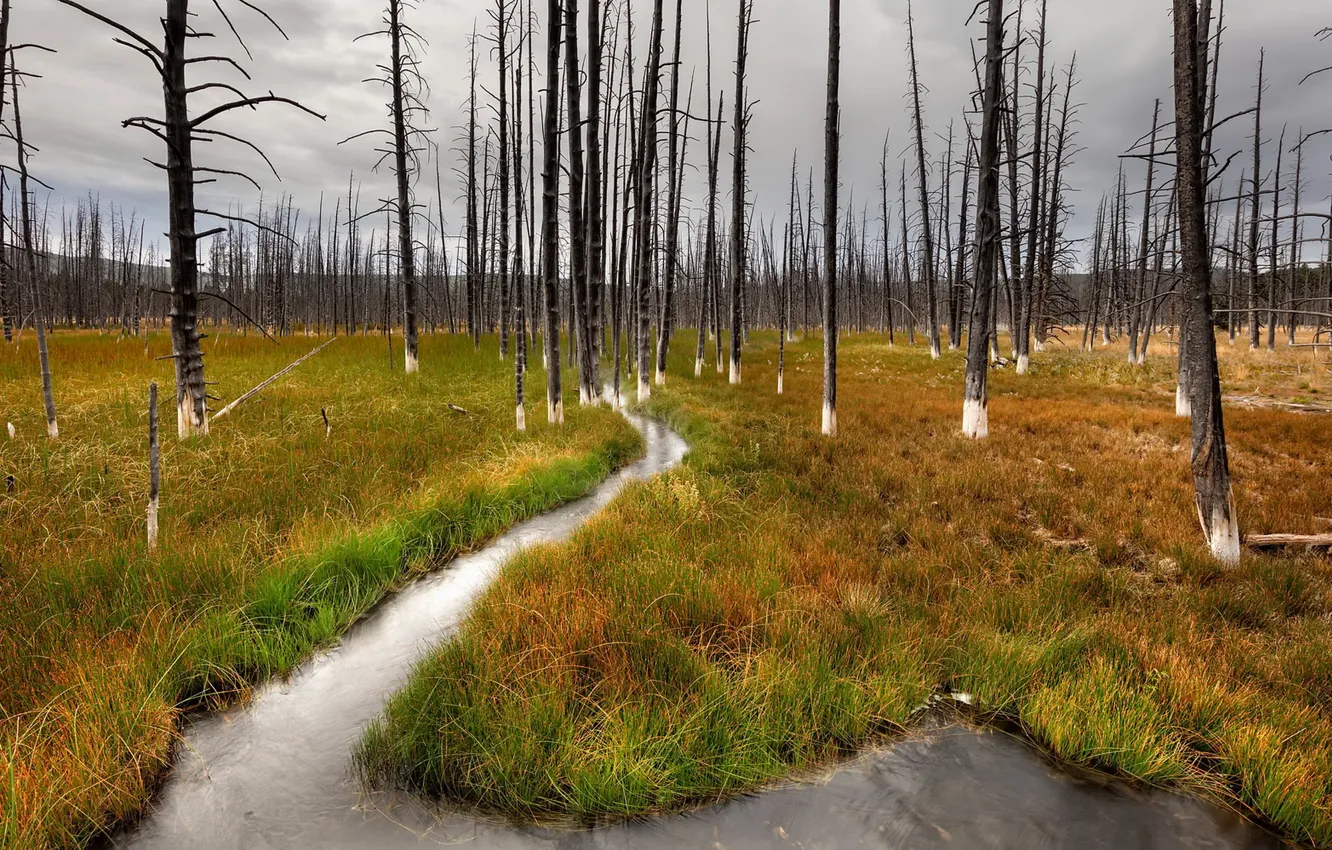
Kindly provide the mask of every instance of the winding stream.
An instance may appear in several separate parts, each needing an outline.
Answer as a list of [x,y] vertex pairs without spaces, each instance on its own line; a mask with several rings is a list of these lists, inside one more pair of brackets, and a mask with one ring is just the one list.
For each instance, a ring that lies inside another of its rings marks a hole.
[[1048,766],[1032,749],[1006,736],[939,724],[920,730],[914,737],[818,779],[686,815],[592,830],[556,830],[498,824],[436,811],[407,794],[365,792],[349,770],[349,755],[367,723],[377,716],[420,659],[450,634],[508,557],[526,546],[565,539],[631,482],[644,480],[679,464],[688,448],[681,437],[659,422],[630,416],[647,440],[647,455],[601,484],[591,495],[516,526],[491,544],[395,594],[354,627],[336,648],[306,663],[288,679],[265,685],[250,704],[195,720],[185,729],[171,775],[147,817],[108,840],[117,848],[408,848],[460,844],[484,850],[577,850],[581,848],[725,848],[990,847],[1219,848],[1242,850],[1282,846],[1252,825],[1200,802],[1072,776]]

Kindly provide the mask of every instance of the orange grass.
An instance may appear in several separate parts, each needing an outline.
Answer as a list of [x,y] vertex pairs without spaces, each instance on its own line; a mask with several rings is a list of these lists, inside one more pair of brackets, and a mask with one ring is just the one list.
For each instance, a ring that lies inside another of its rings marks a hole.
[[[640,449],[638,434],[610,411],[570,411],[570,426],[552,430],[536,415],[526,437],[513,431],[512,365],[498,361],[492,341],[477,355],[468,339],[423,337],[420,376],[402,375],[400,339],[391,372],[383,337],[343,339],[237,410],[206,439],[180,443],[174,437],[174,406],[163,403],[162,550],[150,556],[143,539],[147,491],[147,386],[156,379],[170,400],[173,382],[166,334],[154,334],[146,352],[142,342],[61,331],[51,341],[61,437],[46,441],[34,344],[0,348],[0,427],[12,420],[18,439],[0,442],[0,476],[14,475],[15,491],[0,498],[0,847],[77,846],[105,825],[138,812],[167,762],[181,707],[226,704],[266,677],[285,673],[318,646],[328,643],[403,577],[491,537],[516,520],[578,495]],[[231,399],[316,346],[320,340],[291,336],[279,346],[216,329],[205,347],[215,394]],[[327,409],[334,431],[326,440],[320,410]]]
[[[1187,422],[1173,416],[1173,361],[1162,344],[1144,369],[1127,366],[1122,345],[1093,355],[1053,351],[1034,357],[1032,376],[992,373],[989,441],[961,437],[962,354],[931,362],[926,348],[889,347],[880,336],[848,336],[842,350],[838,439],[819,436],[821,353],[816,339],[788,347],[785,397],[775,395],[776,339],[755,333],[741,388],[730,387],[709,368],[693,379],[691,333],[684,334],[651,410],[674,421],[694,445],[684,468],[627,492],[570,543],[520,555],[475,609],[457,639],[437,650],[369,732],[357,757],[365,776],[510,816],[596,819],[678,809],[747,791],[795,771],[845,756],[912,721],[919,706],[940,691],[967,692],[986,711],[1015,719],[1056,756],[1241,806],[1301,841],[1332,847],[1332,564],[1313,555],[1248,556],[1237,570],[1225,571],[1207,556],[1192,503]],[[1258,409],[1230,409],[1228,425],[1241,519],[1247,532],[1312,531],[1332,508],[1331,417]],[[1324,390],[1327,351],[1233,352],[1221,343],[1227,393]]]

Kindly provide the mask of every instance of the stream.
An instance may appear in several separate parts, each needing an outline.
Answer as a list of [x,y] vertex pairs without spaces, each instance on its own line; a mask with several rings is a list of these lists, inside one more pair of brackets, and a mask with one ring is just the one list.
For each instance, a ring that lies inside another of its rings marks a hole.
[[462,845],[479,850],[578,850],[582,848],[910,848],[955,847],[1016,848],[1209,848],[1235,850],[1282,847],[1281,843],[1234,815],[1199,801],[1057,769],[1026,744],[1002,733],[974,730],[935,718],[906,739],[829,773],[693,813],[595,829],[561,829],[508,825],[436,809],[406,793],[365,791],[350,770],[350,754],[363,731],[422,658],[456,629],[473,601],[487,588],[509,556],[528,546],[566,539],[630,483],[647,479],[680,464],[688,448],[683,439],[662,423],[630,415],[647,442],[646,456],[610,477],[588,496],[517,525],[492,543],[394,594],[353,627],[337,646],[307,662],[288,678],[259,688],[250,704],[188,722],[169,777],[145,818],[108,839],[115,848],[386,848]]

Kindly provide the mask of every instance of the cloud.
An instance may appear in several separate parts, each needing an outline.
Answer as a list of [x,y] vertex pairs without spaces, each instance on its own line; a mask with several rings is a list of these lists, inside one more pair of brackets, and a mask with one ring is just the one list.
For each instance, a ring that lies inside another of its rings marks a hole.
[[[268,198],[285,191],[312,216],[321,199],[343,196],[351,171],[364,183],[363,197],[385,197],[390,175],[369,173],[377,157],[369,139],[338,146],[337,141],[385,122],[384,91],[365,82],[387,50],[383,39],[353,40],[379,24],[380,10],[367,0],[273,0],[268,7],[291,38],[287,42],[261,19],[237,6],[234,18],[254,54],[251,83],[219,64],[191,68],[192,82],[219,79],[260,94],[272,90],[329,115],[326,123],[280,105],[233,113],[218,127],[245,135],[265,149],[284,179],[279,183],[246,148],[221,142],[198,147],[201,164],[245,171],[260,179]],[[91,192],[148,216],[154,232],[165,230],[165,180],[144,158],[162,159],[161,143],[144,132],[120,128],[127,116],[161,114],[160,90],[148,61],[111,41],[109,29],[58,3],[24,3],[14,9],[13,38],[56,47],[60,55],[24,54],[25,68],[41,75],[24,92],[26,134],[41,150],[33,169],[56,188],[54,204]],[[1122,152],[1149,129],[1154,99],[1161,98],[1165,115],[1172,111],[1169,4],[1159,0],[1118,0],[1112,4],[1065,0],[1050,4],[1050,66],[1059,70],[1078,54],[1079,152],[1067,180],[1076,190],[1073,236],[1088,232],[1100,194],[1112,188]],[[820,197],[827,24],[827,5],[807,0],[758,0],[751,44],[749,94],[754,102],[749,185],[760,216],[784,218],[792,156],[798,149],[803,183],[813,166],[816,198]],[[843,199],[877,207],[880,156],[887,133],[891,170],[899,169],[909,140],[904,0],[846,0],[843,9]],[[1267,47],[1269,84],[1265,120],[1273,138],[1288,124],[1288,145],[1298,131],[1332,124],[1323,108],[1332,78],[1297,85],[1304,73],[1332,62],[1332,47],[1313,38],[1317,29],[1332,23],[1320,0],[1230,1],[1219,86],[1223,116],[1251,105],[1258,49]],[[972,40],[982,35],[978,24],[965,25],[973,0],[923,0],[915,6],[926,124],[937,156],[950,121],[960,130],[973,85]],[[485,27],[495,0],[421,0],[411,20],[430,43],[424,63],[439,140],[446,148],[463,122],[467,87],[467,40],[474,24]],[[695,115],[703,114],[707,14],[711,11],[714,87],[733,100],[736,0],[685,0],[682,91],[695,79]],[[157,33],[162,0],[87,0],[144,33]],[[235,180],[201,189],[201,203],[258,205],[259,192]],[[1326,198],[1329,145],[1319,144],[1306,164],[1307,199]],[[208,49],[244,57],[209,4],[198,3],[199,27],[219,33]],[[464,218],[451,159],[445,159],[445,214],[454,233]],[[703,148],[700,125],[695,122],[687,194],[701,205]],[[1247,146],[1248,120],[1229,124],[1218,141],[1221,155]],[[642,62],[651,11],[647,0],[638,0],[633,11]],[[729,137],[723,140],[723,191],[729,191]],[[493,90],[497,70],[483,54],[483,82]],[[1143,179],[1141,162],[1126,164],[1132,185]],[[544,31],[536,37],[536,64],[543,66]],[[1037,4],[1028,0],[1026,14],[1030,24]],[[537,1],[534,14],[544,20],[545,4]],[[675,4],[666,0],[668,31]],[[1241,156],[1226,179],[1238,178]]]

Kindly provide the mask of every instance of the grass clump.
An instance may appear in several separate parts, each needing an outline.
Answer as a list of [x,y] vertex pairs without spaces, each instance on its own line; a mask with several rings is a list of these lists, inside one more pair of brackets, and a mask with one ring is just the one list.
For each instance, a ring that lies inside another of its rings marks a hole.
[[[145,398],[149,379],[171,387],[171,364],[155,362],[170,342],[155,334],[148,345],[62,332],[52,342],[62,426],[59,441],[45,441],[34,351],[0,352],[0,419],[14,420],[20,439],[0,444],[0,471],[16,479],[16,491],[0,498],[0,694],[0,847],[79,846],[103,827],[138,811],[167,763],[181,709],[226,705],[268,677],[286,673],[317,648],[331,642],[396,584],[496,535],[515,522],[576,497],[641,451],[641,438],[611,411],[570,410],[563,430],[535,422],[522,437],[512,429],[512,366],[473,352],[470,339],[422,338],[422,373],[409,379],[383,362],[383,338],[345,338],[218,424],[209,439],[163,443],[162,549],[150,555],[141,539],[147,476]],[[319,343],[291,337],[280,347],[223,333],[208,354],[222,395],[233,397]],[[334,428],[326,440],[320,409],[326,409]]]
[[[1298,840],[1332,847],[1332,695],[1326,649],[1332,639],[1332,565],[1314,556],[1249,556],[1238,570],[1222,571],[1206,554],[1193,510],[1186,423],[1173,415],[1173,373],[1167,354],[1140,370],[1123,365],[1124,352],[1045,354],[1026,378],[999,370],[992,379],[991,440],[972,443],[959,434],[963,356],[953,353],[934,363],[923,348],[891,348],[880,338],[849,336],[843,348],[838,439],[818,434],[821,360],[815,339],[787,346],[786,396],[775,396],[775,340],[756,333],[743,386],[690,377],[690,346],[683,345],[651,410],[675,423],[694,447],[683,468],[630,490],[569,542],[519,555],[474,609],[458,636],[432,653],[367,734],[356,757],[364,777],[511,817],[595,820],[688,808],[830,762],[904,726],[934,693],[969,692],[983,711],[1015,720],[1057,757],[1199,794],[1255,812]],[[1325,419],[1259,407],[1229,410],[1228,425],[1242,519],[1252,532],[1310,530],[1332,500],[1329,460],[1320,449]],[[1227,394],[1273,386],[1302,352],[1223,357]]]

